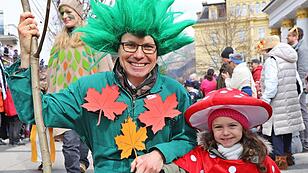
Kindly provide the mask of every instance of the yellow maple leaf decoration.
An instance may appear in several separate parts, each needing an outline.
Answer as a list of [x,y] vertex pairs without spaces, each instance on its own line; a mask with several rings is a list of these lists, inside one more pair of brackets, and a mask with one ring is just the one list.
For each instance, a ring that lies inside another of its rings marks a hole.
[[126,158],[127,158],[132,154],[132,150],[134,150],[134,152],[137,158],[137,154],[136,150],[144,150],[145,148],[145,146],[144,142],[147,138],[146,129],[145,127],[141,127],[137,132],[136,128],[136,124],[133,122],[132,118],[128,117],[128,119],[123,123],[122,124],[122,128],[121,130],[123,134],[115,137],[115,141],[118,147],[118,150],[122,150],[121,155],[121,159]]

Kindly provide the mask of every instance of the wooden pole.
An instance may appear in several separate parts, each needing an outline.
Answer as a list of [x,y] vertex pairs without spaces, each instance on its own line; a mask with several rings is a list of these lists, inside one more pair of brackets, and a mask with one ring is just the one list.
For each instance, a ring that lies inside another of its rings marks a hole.
[[[36,123],[39,140],[43,164],[43,172],[46,173],[51,173],[51,163],[46,134],[46,128],[44,125],[42,114],[42,103],[41,98],[40,91],[39,64],[39,55],[46,31],[46,30],[48,23],[49,14],[50,8],[50,4],[51,0],[48,0],[47,5],[45,20],[44,29],[41,40],[40,47],[38,47],[38,38],[35,36],[32,37],[31,42],[31,51],[30,58],[31,72],[32,88],[34,111],[35,121]],[[28,0],[21,0],[24,12],[31,12],[30,5]]]

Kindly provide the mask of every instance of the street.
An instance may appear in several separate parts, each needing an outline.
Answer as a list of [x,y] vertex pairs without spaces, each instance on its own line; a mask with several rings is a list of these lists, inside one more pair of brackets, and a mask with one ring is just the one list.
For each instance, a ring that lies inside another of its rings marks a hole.
[[[41,172],[37,170],[39,163],[35,163],[31,162],[30,157],[31,159],[31,153],[30,144],[29,141],[26,145],[22,146],[14,146],[4,145],[6,146],[0,145],[0,173],[38,173]],[[308,173],[308,153],[299,153],[294,155],[295,159],[296,165],[291,167],[286,171],[281,171],[284,173]],[[53,166],[52,173],[64,173],[65,171],[63,160],[63,156],[61,150],[62,143],[56,141],[56,160]],[[87,173],[94,173],[91,159],[90,160],[91,167],[87,170]],[[90,155],[89,153],[89,159],[90,157]]]
[[[31,146],[29,142],[26,145],[22,146],[15,146],[15,147],[7,145],[1,145],[0,148],[0,173],[39,173],[41,172],[36,169],[39,165],[39,163],[35,163],[31,162]],[[56,142],[56,160],[54,164],[53,165],[52,173],[62,173],[66,172],[65,170],[62,151],[61,152],[62,147],[62,143],[58,142]],[[87,173],[93,173],[92,159],[91,161],[90,159],[90,167],[87,171]],[[89,153],[89,158],[91,158]]]

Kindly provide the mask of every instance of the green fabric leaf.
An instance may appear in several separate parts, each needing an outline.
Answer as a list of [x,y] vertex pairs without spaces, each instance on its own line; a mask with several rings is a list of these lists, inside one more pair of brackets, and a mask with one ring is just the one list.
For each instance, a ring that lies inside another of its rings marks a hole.
[[76,76],[74,76],[72,82],[76,82],[78,79]]
[[71,50],[68,50],[67,57],[68,61],[71,61],[72,57],[72,53]]
[[51,67],[53,65],[54,61],[54,60],[58,59],[58,57],[59,53],[57,52],[53,54],[51,52],[50,57],[50,58],[48,62],[48,67]]
[[82,51],[82,56],[86,57],[87,55],[85,51]]
[[56,77],[52,77],[52,85],[55,86],[56,84]]
[[84,48],[87,54],[88,55],[92,56],[92,52],[90,47],[89,46],[85,46]]
[[58,63],[63,63],[63,62],[65,58],[65,50],[60,50],[59,54],[59,58],[60,62]]
[[92,64],[93,60],[91,56],[90,58],[89,55],[87,58],[89,63]]
[[53,57],[50,57],[48,64],[48,67],[51,67],[52,63],[53,63],[54,59]]
[[90,67],[90,66],[89,62],[84,59],[82,61],[82,66],[85,70],[89,71]]
[[76,72],[78,68],[78,65],[76,61],[73,61],[70,65],[71,68]]
[[56,68],[58,64],[55,62],[53,62],[52,67],[52,68]]
[[79,51],[77,51],[79,50],[75,48],[74,51],[74,55],[75,59],[79,65],[81,59],[81,55]]
[[55,53],[56,49],[57,48],[53,47],[52,48],[50,52],[50,55],[53,55]]
[[57,85],[60,86],[63,84],[64,80],[64,75],[63,74],[59,74],[57,81]]

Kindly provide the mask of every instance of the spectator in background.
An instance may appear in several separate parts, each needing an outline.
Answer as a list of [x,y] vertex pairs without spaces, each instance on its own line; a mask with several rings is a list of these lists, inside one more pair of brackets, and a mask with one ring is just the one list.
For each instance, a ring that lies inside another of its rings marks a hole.
[[271,105],[273,109],[273,115],[267,122],[262,125],[262,133],[269,138],[272,144],[273,148],[272,158],[276,160],[278,167],[283,168],[286,163],[287,165],[287,158],[291,156],[291,147],[292,133],[300,131],[305,128],[301,114],[297,91],[296,78],[296,70],[297,52],[289,45],[284,43],[280,43],[280,38],[277,36],[269,36],[264,38],[263,44],[261,49],[263,52],[265,60],[261,77],[262,95],[261,99],[265,101]]
[[192,87],[199,90],[200,86],[200,79],[199,81],[198,77],[196,73],[192,73],[189,77],[189,79],[185,81],[185,83],[189,82],[187,83],[193,83],[188,85],[190,85],[194,86]]
[[[305,77],[308,72],[308,45],[305,45],[303,41],[303,36],[304,34],[302,29],[296,26],[294,26],[294,27],[290,29],[287,38],[288,44],[292,46],[296,51],[298,55],[297,66],[297,70],[302,83],[302,87],[303,85],[305,89]],[[306,99],[306,94],[308,93],[300,91],[301,95],[300,94],[300,99],[301,111],[305,126],[305,130],[304,130],[300,133],[300,137],[302,142],[303,148],[304,151],[308,151],[308,113]]]
[[217,89],[225,88],[226,87],[224,79],[223,80],[222,75],[223,73],[227,73],[231,75],[232,75],[233,71],[233,70],[229,65],[229,63],[223,63],[219,71],[219,75],[218,75],[216,80],[217,82],[216,90]]
[[217,85],[216,79],[214,77],[214,70],[210,68],[209,70],[208,68],[206,75],[204,77],[203,81],[201,83],[200,90],[202,91],[203,95],[204,96],[211,91],[215,90]]
[[244,59],[243,55],[238,53],[234,53],[229,55],[230,59],[230,63],[229,64],[233,70],[232,78],[228,72],[224,73],[222,73],[222,77],[225,79],[225,83],[227,88],[234,88],[246,93],[250,96],[257,97],[257,95],[254,81],[251,73],[247,65],[243,60]]
[[258,81],[260,81],[261,76],[262,66],[260,60],[256,59],[252,59],[251,61],[252,71],[253,78],[255,82]]
[[3,58],[2,56],[2,62],[4,66],[5,67],[6,67],[10,66],[13,62],[11,55],[10,57],[9,49],[6,45],[4,48]]
[[222,73],[224,73],[228,72],[231,77],[232,75],[233,70],[229,65],[229,61],[230,63],[229,56],[230,54],[234,53],[234,49],[231,47],[227,47],[222,51],[221,55],[222,59],[222,65],[219,71],[220,71],[220,72],[217,78],[217,84],[216,89],[224,88],[226,87],[224,78],[222,78]]
[[189,80],[185,81],[184,86],[188,92],[190,96],[192,103],[194,103],[198,101],[198,99],[201,99],[202,97],[202,95],[199,89],[195,88],[195,83],[191,81],[187,81]]
[[18,50],[16,49],[14,49],[14,52],[12,58],[13,56],[13,62],[16,62],[17,61],[19,57]]
[[230,61],[229,55],[234,53],[234,49],[231,47],[227,47],[222,51],[221,55],[223,63],[229,63]]
[[4,48],[2,42],[0,42],[0,55],[1,59],[4,53]]
[[[22,124],[17,115],[14,104],[12,100],[12,96],[8,93],[8,84],[6,79],[4,66],[0,61],[0,89],[1,101],[3,101],[2,106],[3,104],[3,109],[0,108],[0,112],[3,112],[2,121],[6,122],[5,123],[2,128],[5,128],[4,132],[7,132],[9,140],[9,144],[14,146],[15,145],[25,145],[25,143],[21,142],[20,137],[20,133]],[[8,100],[7,99],[12,101],[9,106],[6,107],[4,103]],[[6,57],[7,53],[8,53],[6,48],[4,53]]]
[[[4,111],[3,98],[2,94],[0,94],[0,145],[6,145],[6,144],[3,140],[7,139],[8,137],[7,135],[6,124]],[[1,59],[0,63],[2,63],[2,58],[4,54],[4,48],[1,42],[0,43],[0,55]]]
[[259,59],[253,59],[251,60],[252,74],[255,84],[257,93],[257,98],[260,98],[261,96],[261,88],[260,83],[261,75],[262,67],[261,63]]

